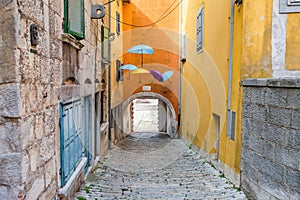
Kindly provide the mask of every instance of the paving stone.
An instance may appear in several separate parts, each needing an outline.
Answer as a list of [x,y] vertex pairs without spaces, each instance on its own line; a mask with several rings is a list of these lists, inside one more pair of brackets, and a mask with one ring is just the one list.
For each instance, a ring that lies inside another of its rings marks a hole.
[[226,178],[222,178],[222,174],[210,166],[204,159],[184,145],[182,141],[178,139],[170,139],[167,135],[152,133],[134,133],[119,143],[118,146],[114,146],[108,153],[104,160],[99,163],[96,170],[89,175],[85,183],[75,195],[74,200],[84,196],[87,200],[104,199],[127,199],[166,199],[170,200],[187,199],[247,199],[243,192],[235,188]]

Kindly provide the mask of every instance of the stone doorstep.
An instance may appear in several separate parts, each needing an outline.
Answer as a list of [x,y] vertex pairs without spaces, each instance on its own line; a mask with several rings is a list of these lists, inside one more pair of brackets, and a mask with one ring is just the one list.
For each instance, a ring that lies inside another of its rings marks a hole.
[[64,199],[68,199],[66,198],[73,194],[70,194],[70,193],[73,187],[75,186],[76,182],[82,173],[84,173],[84,168],[87,162],[87,158],[85,157],[83,157],[81,161],[72,175],[65,186],[64,187],[59,189],[57,195],[58,193],[59,198]]

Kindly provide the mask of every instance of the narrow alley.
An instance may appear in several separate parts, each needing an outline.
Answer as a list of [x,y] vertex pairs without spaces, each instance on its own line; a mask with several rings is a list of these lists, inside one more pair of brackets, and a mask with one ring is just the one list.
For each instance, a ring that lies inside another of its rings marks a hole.
[[172,200],[203,199],[300,200],[300,0],[105,0],[0,0],[0,200],[72,200],[155,199]]
[[102,162],[99,163],[95,171],[88,176],[84,185],[82,185],[80,190],[75,196],[74,200],[119,199],[180,199],[246,199],[245,195],[207,162],[197,154],[190,150],[188,145],[186,145],[179,139],[170,139],[167,135],[158,133],[134,133],[112,148]]

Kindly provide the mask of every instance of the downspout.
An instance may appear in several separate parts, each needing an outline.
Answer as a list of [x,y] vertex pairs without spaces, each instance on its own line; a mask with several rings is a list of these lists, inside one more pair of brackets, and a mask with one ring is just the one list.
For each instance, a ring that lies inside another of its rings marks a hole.
[[[109,123],[108,138],[108,149],[111,149],[111,142],[112,144],[111,138],[112,140],[111,133],[112,124],[111,119],[111,43],[109,40],[109,46],[108,44],[109,52],[109,57],[108,74],[108,119]],[[109,33],[111,30],[111,12],[111,5],[109,2]]]
[[182,4],[183,0],[182,0],[180,4],[179,11],[179,35],[178,44],[179,42],[178,49],[178,136],[181,137],[181,123],[180,125],[181,117],[181,56],[182,38]]
[[232,0],[231,3],[231,7],[230,24],[230,49],[229,62],[229,66],[228,83],[228,98],[227,115],[227,134],[230,134],[230,129],[229,129],[231,121],[230,113],[231,109],[231,104],[232,86],[232,80],[233,62],[233,43],[234,25],[234,16],[235,0]]

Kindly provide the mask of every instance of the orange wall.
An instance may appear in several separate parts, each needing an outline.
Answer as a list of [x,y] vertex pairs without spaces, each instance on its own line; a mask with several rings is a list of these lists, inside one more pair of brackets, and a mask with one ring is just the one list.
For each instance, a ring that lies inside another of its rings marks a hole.
[[[165,0],[155,1],[155,9],[153,0],[133,0],[128,4],[124,4],[123,9],[123,21],[129,24],[133,24],[139,27],[129,26],[123,23],[123,64],[133,64],[141,68],[141,54],[135,54],[127,53],[128,49],[135,45],[144,44],[151,46],[154,50],[154,54],[150,55],[143,55],[143,68],[149,70],[154,69],[162,73],[166,71],[172,70],[175,72],[171,79],[162,83],[157,80],[150,74],[129,74],[130,72],[124,70],[124,86],[123,99],[127,99],[131,95],[141,91],[143,85],[149,85],[152,89],[151,91],[162,95],[169,99],[177,112],[178,98],[178,35],[179,22],[178,24],[179,10],[178,6],[179,1],[174,2],[174,0]],[[164,14],[169,15],[159,22],[155,24]],[[173,12],[169,12],[174,8],[175,8]]]

